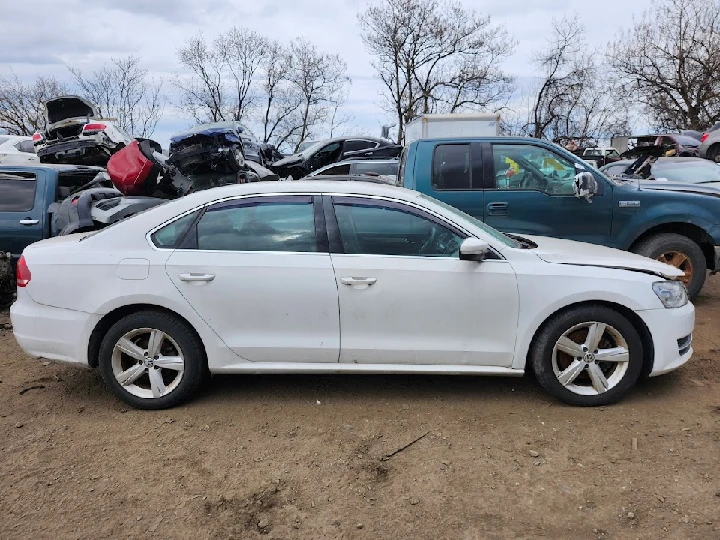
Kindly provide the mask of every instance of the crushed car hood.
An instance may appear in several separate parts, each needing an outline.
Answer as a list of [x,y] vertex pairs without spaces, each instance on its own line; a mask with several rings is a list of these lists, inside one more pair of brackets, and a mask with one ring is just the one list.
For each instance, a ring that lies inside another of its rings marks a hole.
[[620,250],[588,243],[544,237],[522,235],[535,243],[538,247],[532,250],[538,257],[549,263],[622,269],[653,274],[666,278],[672,278],[684,275],[682,271],[672,266],[635,254]]
[[79,96],[67,95],[52,99],[45,102],[45,108],[47,123],[50,125],[72,118],[91,117],[98,117],[98,112],[94,105]]
[[242,142],[241,140],[233,130],[228,128],[212,127],[208,127],[201,125],[186,131],[175,134],[169,139],[173,143],[177,143],[196,136],[198,135],[211,137],[218,135],[224,135],[226,139],[239,143]]

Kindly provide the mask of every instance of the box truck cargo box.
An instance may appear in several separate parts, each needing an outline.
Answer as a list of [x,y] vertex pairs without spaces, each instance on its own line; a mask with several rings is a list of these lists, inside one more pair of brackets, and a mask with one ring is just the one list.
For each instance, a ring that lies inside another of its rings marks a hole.
[[481,114],[425,114],[407,123],[405,127],[405,145],[409,144],[416,140],[430,138],[461,137],[473,137],[496,136],[500,135],[500,113],[483,113]]

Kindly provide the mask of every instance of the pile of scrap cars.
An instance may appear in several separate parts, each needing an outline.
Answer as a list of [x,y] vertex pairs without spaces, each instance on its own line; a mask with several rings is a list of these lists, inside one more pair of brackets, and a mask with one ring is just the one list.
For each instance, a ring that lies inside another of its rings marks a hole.
[[[123,131],[114,119],[101,117],[96,106],[79,96],[65,95],[45,102],[45,129],[31,137],[35,152],[31,159],[11,161],[8,167],[0,165],[0,176],[22,178],[33,173],[32,167],[57,168],[57,186],[45,204],[48,224],[43,237],[63,235],[99,229],[147,209],[196,191],[228,184],[263,181],[296,180],[318,172],[337,162],[383,159],[383,169],[377,173],[365,170],[362,175],[372,180],[394,183],[397,177],[386,177],[387,159],[394,160],[394,175],[402,147],[385,139],[361,136],[337,138],[309,143],[297,154],[283,155],[273,145],[262,143],[240,121],[226,121],[200,125],[171,137],[167,156],[158,143],[150,139],[134,138]],[[0,285],[0,304],[12,294],[1,288],[11,278],[5,277]],[[8,276],[12,265],[0,268]],[[30,219],[23,222],[38,224],[38,219]],[[353,173],[343,179],[352,179]]]

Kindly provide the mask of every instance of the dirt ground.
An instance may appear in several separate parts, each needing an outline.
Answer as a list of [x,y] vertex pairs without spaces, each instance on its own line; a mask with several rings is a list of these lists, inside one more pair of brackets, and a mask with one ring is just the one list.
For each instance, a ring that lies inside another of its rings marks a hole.
[[[0,314],[0,538],[179,538],[344,538],[479,539],[514,538],[592,539],[631,538],[720,539],[720,276],[712,279],[699,301],[694,360],[674,374],[642,382],[626,400],[614,406],[587,410],[565,406],[547,397],[531,377],[520,380],[464,377],[370,376],[269,376],[215,377],[193,402],[174,410],[154,412],[131,411],[106,392],[97,372],[28,360],[18,348],[6,323],[8,314]],[[419,437],[419,441],[392,455]]]

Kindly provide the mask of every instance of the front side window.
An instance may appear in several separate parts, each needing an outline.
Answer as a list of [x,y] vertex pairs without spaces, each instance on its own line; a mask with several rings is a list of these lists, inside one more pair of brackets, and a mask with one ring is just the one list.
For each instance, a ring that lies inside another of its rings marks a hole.
[[450,229],[431,220],[407,210],[358,202],[359,203],[334,203],[335,211],[344,252],[348,254],[436,257],[458,257],[459,248],[464,238]]
[[527,144],[495,144],[493,148],[494,168],[496,185],[496,189],[513,190],[533,190],[555,195],[573,195],[573,184],[576,173],[574,164],[565,158],[545,148]]
[[469,144],[441,144],[435,147],[433,156],[432,175],[432,184],[434,189],[439,191],[446,190],[470,190],[472,185],[471,170],[471,152]]
[[219,204],[208,209],[197,224],[197,248],[201,250],[246,251],[317,252],[313,206],[309,197],[307,201],[289,202],[257,202],[235,201]]
[[329,144],[317,151],[309,160],[310,167],[312,171],[338,161],[341,154],[342,146],[341,142],[335,142],[330,144]]
[[0,212],[19,212],[32,210],[34,206],[36,187],[36,179],[25,179],[5,178],[0,176]]

